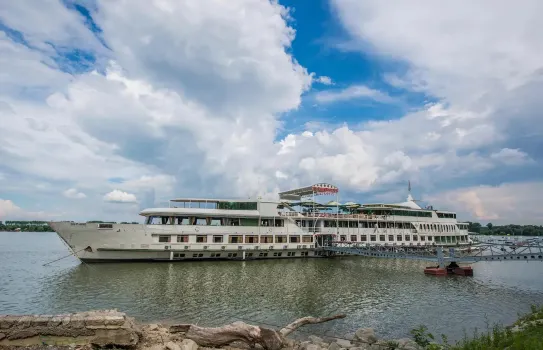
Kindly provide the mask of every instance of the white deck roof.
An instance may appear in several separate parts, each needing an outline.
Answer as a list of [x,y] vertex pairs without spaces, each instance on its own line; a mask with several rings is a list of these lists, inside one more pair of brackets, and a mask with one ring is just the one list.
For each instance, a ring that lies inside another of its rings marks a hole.
[[305,197],[313,195],[327,195],[334,194],[338,193],[339,189],[335,186],[330,184],[324,183],[319,183],[313,185],[291,190],[280,192],[279,196],[281,200],[300,200]]
[[195,208],[150,208],[142,211],[138,214],[144,216],[161,215],[165,216],[178,215],[182,215],[186,216],[193,215],[197,216],[199,215],[216,216],[245,217],[259,217],[260,215],[259,210],[227,210],[217,209]]
[[259,200],[255,199],[223,199],[203,198],[177,198],[169,200],[172,202],[201,203],[208,203],[227,202],[256,202]]

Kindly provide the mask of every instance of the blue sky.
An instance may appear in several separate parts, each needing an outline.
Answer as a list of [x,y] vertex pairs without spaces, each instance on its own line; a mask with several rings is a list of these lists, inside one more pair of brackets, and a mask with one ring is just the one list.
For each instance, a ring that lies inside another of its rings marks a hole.
[[543,223],[542,178],[541,73],[543,62],[542,26],[535,13],[543,9],[539,1],[527,0],[524,8],[485,0],[477,3],[462,1],[442,5],[417,2],[362,0],[319,0],[311,2],[248,0],[186,2],[169,0],[49,0],[37,3],[11,2],[0,9],[0,62],[6,73],[0,76],[0,219],[135,220],[141,208],[163,204],[168,198],[184,196],[232,198],[262,196],[273,198],[278,191],[318,182],[330,182],[341,188],[341,200],[399,202],[405,200],[407,179],[412,181],[415,196],[436,207],[457,211],[462,219],[501,223]]

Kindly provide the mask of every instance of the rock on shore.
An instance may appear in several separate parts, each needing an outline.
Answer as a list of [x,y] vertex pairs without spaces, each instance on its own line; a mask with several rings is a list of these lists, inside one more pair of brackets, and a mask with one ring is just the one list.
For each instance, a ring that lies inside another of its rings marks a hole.
[[[133,319],[116,310],[103,310],[61,315],[5,316],[0,316],[0,348],[14,348],[23,347],[34,350],[49,349],[89,349],[93,346],[104,347],[108,346],[130,348],[141,350],[203,350],[210,349],[199,345],[193,340],[187,338],[182,328],[174,326],[153,324],[139,325]],[[379,340],[372,328],[360,328],[355,334],[352,340],[311,336],[305,341],[288,340],[285,349],[300,350],[385,350],[393,349],[406,350],[416,350],[421,349],[412,339],[401,339],[393,341]],[[240,341],[221,348],[227,350],[248,349],[252,347],[248,344]]]

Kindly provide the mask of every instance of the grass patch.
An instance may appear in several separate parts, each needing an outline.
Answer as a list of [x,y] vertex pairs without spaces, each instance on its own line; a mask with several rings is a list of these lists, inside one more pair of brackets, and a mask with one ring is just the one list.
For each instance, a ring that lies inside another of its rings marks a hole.
[[[442,335],[442,345],[434,344],[434,336],[428,332],[426,326],[421,326],[411,331],[414,341],[424,349],[469,350],[543,350],[543,307],[532,306],[531,312],[526,315],[520,316],[512,327],[504,327],[500,325],[495,325],[492,327],[487,327],[487,331],[480,333],[475,329],[472,337],[465,336],[462,340],[453,345],[448,343],[446,337]],[[520,330],[514,331],[515,326],[520,327]]]

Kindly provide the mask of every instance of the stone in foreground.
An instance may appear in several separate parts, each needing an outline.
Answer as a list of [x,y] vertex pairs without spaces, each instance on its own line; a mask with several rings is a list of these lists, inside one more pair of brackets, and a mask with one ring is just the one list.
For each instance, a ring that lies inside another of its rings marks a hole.
[[84,345],[89,344],[101,346],[133,346],[137,344],[139,338],[134,321],[123,313],[113,310],[104,310],[54,316],[49,315],[19,316],[0,316],[0,327],[3,335],[0,339],[0,346],[65,345],[73,344],[78,345]]
[[369,345],[376,343],[378,339],[377,338],[375,334],[375,332],[373,328],[362,328],[358,330],[357,330],[354,336],[353,341],[355,344],[371,344]]

